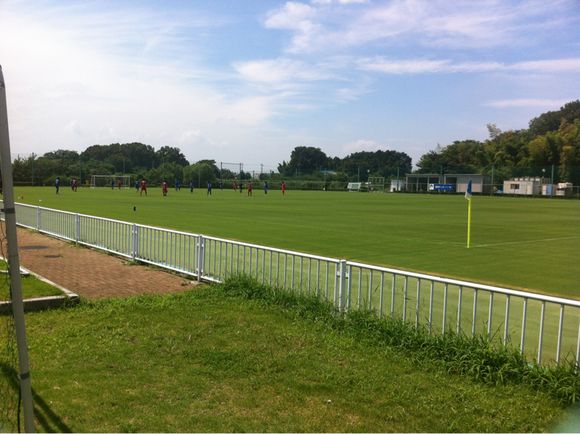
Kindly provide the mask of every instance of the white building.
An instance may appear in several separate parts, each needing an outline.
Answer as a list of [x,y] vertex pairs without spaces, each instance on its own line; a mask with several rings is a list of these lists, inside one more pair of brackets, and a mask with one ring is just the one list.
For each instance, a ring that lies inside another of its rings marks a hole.
[[515,178],[510,180],[504,181],[503,190],[504,194],[521,195],[539,195],[542,190],[543,180],[539,177],[522,177],[520,178]]
[[404,191],[406,186],[406,184],[405,180],[401,179],[392,179],[390,185],[390,192],[397,192]]
[[571,196],[573,192],[573,184],[569,182],[562,182],[564,183],[559,183],[557,184],[556,195],[565,197],[567,196]]

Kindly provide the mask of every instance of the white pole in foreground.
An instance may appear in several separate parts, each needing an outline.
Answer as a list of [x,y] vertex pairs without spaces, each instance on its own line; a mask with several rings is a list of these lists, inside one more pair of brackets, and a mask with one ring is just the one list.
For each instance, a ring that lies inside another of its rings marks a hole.
[[25,323],[21,285],[16,226],[15,208],[13,194],[13,184],[8,125],[6,95],[4,79],[0,65],[0,163],[3,191],[3,200],[5,219],[6,235],[8,247],[8,261],[11,286],[11,298],[19,357],[20,387],[23,405],[25,432],[35,432],[32,394],[27,343],[25,329]]

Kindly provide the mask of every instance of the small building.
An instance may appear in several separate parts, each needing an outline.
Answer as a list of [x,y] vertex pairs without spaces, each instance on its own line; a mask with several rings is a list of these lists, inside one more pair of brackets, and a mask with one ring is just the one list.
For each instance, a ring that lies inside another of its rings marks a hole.
[[520,177],[518,178],[514,178],[510,180],[504,181],[503,188],[503,194],[522,195],[539,195],[542,191],[542,185],[544,185],[543,179],[539,177]]
[[556,191],[556,185],[552,184],[543,184],[541,188],[541,192],[542,196],[554,196]]
[[489,181],[489,177],[479,174],[418,174],[405,174],[406,192],[446,192],[465,193],[470,180],[472,183],[472,193],[489,193],[491,186]]
[[398,192],[405,191],[406,182],[402,179],[392,179],[390,183],[389,191],[392,192]]
[[563,182],[557,184],[556,192],[556,196],[568,197],[573,195],[573,184],[569,182]]

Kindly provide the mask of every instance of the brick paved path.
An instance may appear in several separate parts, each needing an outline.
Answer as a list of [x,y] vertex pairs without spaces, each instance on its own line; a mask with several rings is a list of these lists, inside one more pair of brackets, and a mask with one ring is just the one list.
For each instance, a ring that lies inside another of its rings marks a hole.
[[189,289],[193,286],[193,282],[173,274],[150,267],[132,264],[125,260],[118,257],[63,241],[18,227],[18,239],[21,265],[42,276],[88,299],[96,299],[110,297],[118,297],[149,293],[164,293],[182,291]]

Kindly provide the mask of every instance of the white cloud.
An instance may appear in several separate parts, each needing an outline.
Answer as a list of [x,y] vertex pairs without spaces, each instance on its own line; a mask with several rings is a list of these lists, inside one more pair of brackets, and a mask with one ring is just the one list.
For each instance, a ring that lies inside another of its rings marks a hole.
[[266,28],[289,29],[303,31],[307,29],[311,26],[311,20],[315,18],[316,14],[316,9],[304,3],[294,2],[291,1],[286,3],[281,9],[270,12],[265,22]]
[[566,15],[575,4],[569,1],[543,2],[525,0],[517,3],[486,0],[475,2],[464,0],[450,2],[446,0],[396,0],[374,3],[352,0],[314,0],[311,4],[288,2],[283,6],[270,12],[265,23],[266,28],[288,30],[293,32],[288,52],[314,52],[326,50],[340,50],[373,42],[398,43],[402,37],[411,38],[417,43],[430,46],[461,47],[495,47],[510,44],[527,44],[531,35],[548,30],[560,29],[563,22],[569,23],[575,19]]
[[385,150],[385,146],[373,140],[365,139],[360,139],[343,145],[342,149],[345,155],[351,154],[356,152],[367,151],[371,151],[371,152],[379,150]]
[[418,74],[441,73],[476,73],[500,71],[518,71],[538,73],[571,72],[580,72],[580,58],[558,59],[551,59],[534,61],[516,62],[511,64],[507,64],[498,62],[456,62],[446,59],[437,60],[433,59],[392,59],[381,57],[359,59],[358,64],[358,68],[362,70],[378,72],[389,74]]
[[535,107],[545,109],[557,109],[565,104],[571,100],[567,99],[541,99],[526,98],[522,99],[515,99],[495,100],[484,103],[485,106],[497,108],[531,107]]
[[348,87],[341,87],[336,90],[336,94],[339,100],[345,102],[354,101],[358,100],[362,96],[367,94],[371,92],[372,90],[371,80],[365,77],[362,78],[362,79],[353,83]]
[[283,7],[270,13],[264,23],[266,28],[276,29],[291,30],[295,32],[291,45],[288,51],[297,52],[308,51],[310,45],[314,35],[319,34],[322,30],[319,25],[315,23],[317,13],[317,9],[306,4],[295,2],[287,2]]
[[359,68],[363,70],[372,71],[390,74],[407,74],[430,73],[434,73],[446,71],[449,67],[449,61],[445,60],[412,59],[408,60],[392,60],[379,58],[377,59],[363,59],[358,62]]
[[[181,145],[186,155],[211,154],[208,147],[216,143],[234,143],[250,135],[243,129],[259,126],[263,128],[281,111],[277,106],[284,104],[284,97],[258,95],[251,91],[226,92],[214,83],[224,78],[198,63],[195,56],[182,56],[175,53],[195,48],[179,27],[187,25],[187,17],[172,17],[165,19],[145,9],[133,9],[130,14],[94,13],[79,6],[61,7],[50,9],[19,8],[20,3],[11,3],[9,7],[0,4],[0,50],[7,87],[12,146],[15,151],[41,153],[58,148],[83,148],[92,144],[131,141],[143,141],[154,146]],[[193,33],[199,26],[201,37],[216,24],[211,23],[205,26],[201,19],[192,19]],[[184,58],[188,59],[189,65],[182,64]]]
[[284,58],[269,60],[258,60],[234,63],[233,67],[240,75],[245,80],[258,83],[278,84],[291,83],[306,81],[313,81],[324,80],[332,78],[332,74],[325,71],[320,67],[312,66],[301,61]]
[[339,4],[343,5],[354,4],[365,4],[369,3],[369,0],[312,0],[312,4],[318,5],[322,5]]
[[569,58],[565,59],[553,59],[521,62],[515,63],[509,66],[509,69],[526,71],[543,72],[551,73],[556,72],[580,72],[580,58]]

